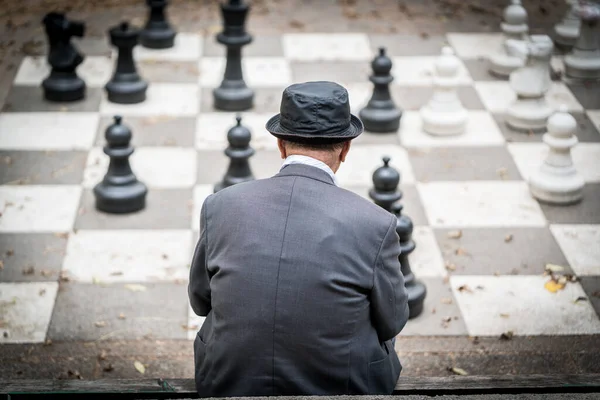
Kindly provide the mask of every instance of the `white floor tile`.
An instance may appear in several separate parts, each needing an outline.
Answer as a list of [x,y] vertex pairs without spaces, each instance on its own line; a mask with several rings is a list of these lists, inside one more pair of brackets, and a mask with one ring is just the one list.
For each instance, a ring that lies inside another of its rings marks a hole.
[[192,223],[191,228],[195,231],[199,231],[200,227],[200,214],[202,205],[207,197],[213,193],[214,189],[214,185],[197,185],[194,187],[193,198],[193,208]]
[[49,113],[0,113],[0,149],[7,150],[86,150],[91,148],[95,139],[99,120],[99,116],[95,113]]
[[[138,147],[130,158],[131,167],[137,178],[151,188],[181,188],[193,186],[196,181],[197,167],[197,152],[194,148],[171,147]],[[102,180],[107,171],[109,163],[109,158],[100,147],[95,147],[89,153],[83,181],[84,188],[92,188]]]
[[[600,320],[589,302],[585,301],[574,302],[579,297],[587,297],[579,283],[568,283],[564,289],[552,294],[543,287],[550,277],[541,276],[452,276],[450,283],[468,329],[470,336],[497,336],[510,330],[516,335],[555,335],[596,334],[600,333]],[[462,285],[466,285],[467,290],[458,290]]]
[[422,124],[422,119],[418,111],[404,111],[401,121],[401,127],[398,134],[403,145],[409,147],[443,147],[466,146],[480,146],[503,145],[505,140],[492,116],[487,111],[468,111],[468,120],[465,132],[459,135],[445,137],[437,136],[433,136],[423,131]]
[[188,332],[187,336],[188,340],[195,340],[196,336],[198,332],[201,328],[203,324],[206,317],[202,317],[195,314],[190,305],[188,307]]
[[421,183],[417,185],[425,211],[432,226],[437,227],[509,227],[544,226],[546,221],[538,203],[531,196],[526,182],[473,181],[465,182],[441,182]]
[[[289,61],[282,57],[247,57],[242,60],[244,79],[249,87],[284,87],[292,84],[292,75]],[[203,87],[213,88],[219,86],[222,80],[225,67],[225,59],[214,57],[200,59],[199,66],[199,84]]]
[[375,170],[381,166],[383,166],[382,157],[387,156],[391,158],[390,165],[399,171],[401,178],[401,183],[407,184],[414,183],[415,179],[407,153],[402,147],[391,145],[370,145],[363,144],[352,147],[344,163],[340,167],[336,175],[341,186],[359,186],[372,187],[372,176]]
[[411,268],[415,275],[420,278],[427,277],[445,277],[447,274],[438,244],[434,234],[430,227],[416,226],[413,232],[413,239],[416,244],[416,248],[409,256]]
[[550,229],[558,243],[569,264],[577,276],[590,275],[600,275],[600,225],[591,225],[579,224],[577,225],[550,225]]
[[101,283],[124,282],[170,281],[178,279],[188,279],[189,271],[188,267],[193,253],[191,230],[81,230],[69,236],[65,258],[63,264],[63,270],[72,281]]
[[[547,145],[543,143],[509,143],[508,148],[523,178],[528,180],[532,173],[538,170],[543,163],[549,153],[549,149]],[[600,182],[600,144],[596,143],[580,143],[572,149],[571,154],[576,169],[586,182]]]
[[373,84],[367,82],[339,83],[348,90],[349,102],[351,111],[354,115],[358,116],[360,110],[366,106],[371,97],[373,93]]
[[[507,81],[492,81],[488,82],[474,82],[475,88],[479,95],[485,107],[490,111],[496,113],[504,113],[510,105],[516,98],[516,94]],[[562,104],[566,105],[569,111],[582,112],[583,108],[565,84],[560,82],[553,82],[549,90],[546,95],[546,99],[550,107],[557,110]]]
[[450,44],[455,50],[457,55],[462,58],[487,58],[496,53],[501,48],[503,41],[503,36],[499,33],[482,33],[478,34],[466,33],[447,33],[447,37]]
[[177,33],[174,46],[168,49],[149,49],[139,45],[134,48],[134,56],[136,60],[174,61],[196,61],[201,57],[203,44],[201,35],[189,33]]
[[[103,87],[109,80],[113,72],[115,59],[103,56],[86,56],[83,62],[77,69],[77,73],[86,83],[90,87]],[[42,82],[49,74],[51,69],[44,56],[28,56],[23,59],[16,76],[14,83],[21,86],[39,86]]]
[[[435,75],[435,63],[439,57],[436,56],[417,56],[413,57],[392,57],[393,66],[392,73],[394,77],[393,83],[397,85],[408,86],[428,86],[432,85],[432,79]],[[472,78],[464,65],[460,59],[457,82],[464,85],[472,83]]]
[[[222,151],[228,146],[227,137],[228,132],[236,123],[235,114],[231,113],[201,113],[197,120],[196,135],[196,149],[213,149]],[[248,113],[242,113],[242,124],[251,130],[252,137],[251,141],[251,145],[255,150],[264,149],[276,149],[277,145],[276,138],[269,133],[265,128],[266,123],[273,115],[272,113],[264,114],[250,112]]]
[[72,229],[81,195],[81,186],[46,186],[29,185],[27,186],[0,186],[0,207],[2,207],[2,216],[0,220],[0,232],[66,232]]
[[30,283],[0,283],[0,319],[2,323],[0,327],[0,344],[13,343],[40,343],[44,342],[54,306],[58,288],[58,282],[34,282]]
[[373,56],[370,48],[368,35],[360,33],[342,33],[338,34],[283,34],[283,50],[286,58],[296,61],[369,61]]
[[199,111],[199,104],[200,90],[196,84],[168,83],[160,83],[150,82],[147,90],[145,102],[135,104],[118,104],[109,102],[104,95],[100,106],[100,110],[103,115],[112,115],[117,114],[126,116],[130,115],[135,116],[151,116],[155,117],[163,115],[167,116],[195,116]]

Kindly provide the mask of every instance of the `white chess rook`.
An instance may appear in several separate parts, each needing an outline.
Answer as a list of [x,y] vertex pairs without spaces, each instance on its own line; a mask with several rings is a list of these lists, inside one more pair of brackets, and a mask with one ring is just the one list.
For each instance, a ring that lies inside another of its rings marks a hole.
[[570,50],[574,45],[579,37],[580,31],[581,21],[578,14],[577,6],[578,0],[566,0],[567,4],[569,5],[569,9],[563,19],[554,26],[554,36],[553,36],[556,46],[565,50]]
[[528,17],[527,13],[520,0],[511,0],[511,4],[504,10],[504,17],[501,26],[504,36],[504,41],[499,51],[490,58],[489,72],[494,75],[504,78],[508,77],[510,73],[524,65],[525,59],[524,55],[518,52],[512,51],[512,49],[506,45],[506,40],[525,40],[529,29],[527,23]]
[[460,64],[451,47],[444,47],[441,55],[436,62],[435,67],[435,74],[433,80],[434,89],[432,97],[429,101],[420,111],[421,116],[423,123],[423,130],[431,135],[440,136],[458,135],[464,132],[468,117],[467,112],[461,103],[457,93],[458,79],[458,75]]
[[518,131],[531,132],[541,132],[545,130],[548,119],[553,111],[546,101],[545,96],[551,85],[550,68],[550,62],[553,46],[552,40],[546,35],[532,35],[527,42],[508,40],[507,45],[514,51],[523,51],[526,56],[526,64],[512,73],[509,79],[511,88],[516,92],[517,98],[507,109],[506,122],[509,127]]
[[541,166],[530,178],[529,183],[531,194],[540,201],[552,204],[565,205],[575,203],[581,200],[583,195],[584,180],[574,167],[571,155],[571,148],[577,144],[578,140],[575,134],[577,127],[577,122],[567,111],[567,107],[563,104],[557,113],[551,116],[548,121],[547,132],[543,137],[544,142],[549,146],[549,154]]
[[600,80],[600,4],[588,3],[577,8],[582,21],[580,35],[571,53],[565,56],[564,62],[566,78],[573,80]]

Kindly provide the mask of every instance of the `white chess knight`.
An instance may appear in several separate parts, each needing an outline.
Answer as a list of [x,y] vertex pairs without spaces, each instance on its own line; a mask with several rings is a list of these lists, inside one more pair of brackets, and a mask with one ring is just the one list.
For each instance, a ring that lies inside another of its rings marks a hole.
[[581,22],[577,8],[578,0],[566,0],[569,8],[564,18],[554,26],[554,41],[558,48],[571,49],[579,37]]
[[577,8],[577,12],[581,19],[581,24],[580,35],[575,44],[571,53],[565,56],[564,60],[565,68],[565,78],[575,80],[600,80],[600,3],[594,3],[585,1]]
[[506,122],[509,127],[517,131],[534,132],[541,132],[545,130],[547,121],[553,111],[544,97],[551,86],[550,63],[553,47],[553,43],[548,35],[532,35],[526,42],[511,40],[507,40],[507,45],[514,51],[523,52],[526,57],[525,65],[511,73],[509,80],[511,88],[516,92],[517,98],[507,109]]
[[489,72],[494,75],[505,78],[509,76],[511,72],[523,66],[525,62],[525,58],[523,54],[514,50],[505,44],[507,40],[526,40],[529,29],[527,23],[528,17],[527,13],[520,0],[511,0],[511,4],[504,10],[504,16],[501,26],[504,36],[504,40],[502,46],[497,53],[490,57]]
[[557,113],[553,114],[549,119],[547,128],[548,132],[544,134],[543,139],[549,148],[549,152],[543,164],[529,179],[529,186],[532,195],[539,200],[550,204],[565,205],[581,201],[583,194],[584,180],[574,167],[571,155],[571,150],[578,142],[575,132],[577,128],[577,122],[567,111],[566,105],[562,105]]
[[467,112],[461,103],[457,93],[460,63],[452,48],[446,46],[442,50],[442,55],[436,60],[433,81],[434,90],[431,98],[427,104],[420,111],[424,131],[432,135],[440,136],[457,135],[464,132],[468,117]]

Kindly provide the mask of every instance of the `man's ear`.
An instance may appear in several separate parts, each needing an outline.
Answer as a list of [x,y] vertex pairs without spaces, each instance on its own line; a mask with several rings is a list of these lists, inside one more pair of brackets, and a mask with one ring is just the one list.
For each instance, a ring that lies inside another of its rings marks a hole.
[[345,162],[345,160],[351,146],[351,141],[346,141],[348,142],[345,142],[341,152],[340,155],[340,160],[341,162]]
[[283,140],[279,138],[277,138],[277,143],[281,158],[284,159],[287,157],[287,152],[285,146],[285,144]]

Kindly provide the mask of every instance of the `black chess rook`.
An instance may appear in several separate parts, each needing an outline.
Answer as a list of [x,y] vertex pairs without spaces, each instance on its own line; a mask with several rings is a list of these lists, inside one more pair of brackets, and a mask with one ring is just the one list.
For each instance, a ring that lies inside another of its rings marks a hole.
[[228,111],[242,111],[247,110],[253,107],[254,97],[254,91],[247,86],[243,78],[242,61],[242,47],[250,43],[252,39],[251,35],[246,32],[245,27],[245,21],[250,7],[241,0],[230,0],[229,3],[221,4],[221,9],[224,25],[224,30],[216,36],[216,40],[227,47],[226,56],[226,66],[223,79],[219,87],[213,90],[214,106],[216,109]]
[[241,124],[241,116],[236,116],[237,124],[228,131],[227,138],[229,145],[225,151],[226,156],[231,160],[227,171],[222,181],[216,184],[214,188],[215,193],[227,187],[240,183],[253,180],[255,179],[251,171],[249,163],[249,158],[256,152],[250,147],[251,135],[250,130]]
[[129,158],[134,151],[130,143],[132,136],[131,130],[123,124],[121,116],[115,116],[113,124],[106,129],[105,136],[107,144],[104,148],[104,153],[108,155],[110,159],[108,170],[102,181],[95,186],[93,190],[96,200],[96,208],[103,212],[119,214],[136,212],[144,208],[146,203],[147,188],[142,182],[138,181],[131,168]]
[[146,48],[155,49],[165,49],[173,47],[175,42],[176,32],[169,23],[166,17],[166,12],[165,10],[168,4],[168,0],[147,0],[146,2],[149,9],[149,16],[146,24],[140,35],[140,44]]
[[110,29],[109,33],[111,44],[118,48],[118,55],[115,70],[111,79],[105,86],[109,102],[123,104],[133,104],[145,101],[148,83],[141,78],[137,71],[133,55],[133,49],[138,43],[140,31],[130,26],[128,22],[124,22],[119,25]]
[[392,63],[391,59],[386,55],[385,48],[379,48],[379,53],[374,59],[371,64],[373,73],[369,79],[374,85],[373,93],[367,105],[359,111],[359,116],[364,125],[365,130],[376,133],[389,133],[396,132],[399,128],[400,120],[402,114],[400,110],[395,104],[391,96],[389,85],[393,80],[393,76],[391,75]]
[[45,100],[56,102],[71,102],[84,99],[86,91],[86,83],[76,74],[76,68],[83,62],[84,57],[74,46],[71,42],[72,37],[83,37],[85,33],[85,26],[83,22],[69,21],[64,14],[56,13],[52,12],[47,14],[42,21],[45,29],[49,46],[49,50],[47,60],[51,68],[50,75],[42,81],[42,86]]

